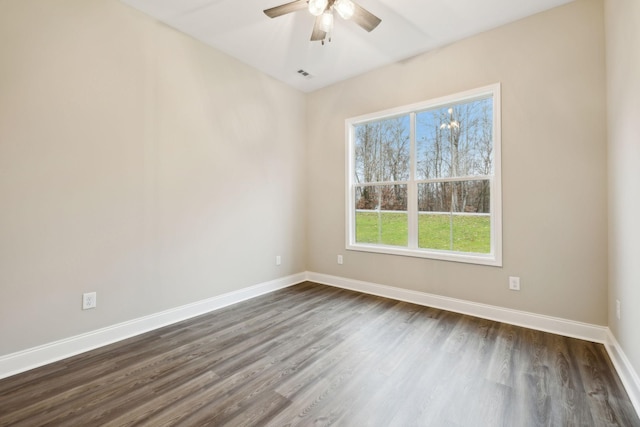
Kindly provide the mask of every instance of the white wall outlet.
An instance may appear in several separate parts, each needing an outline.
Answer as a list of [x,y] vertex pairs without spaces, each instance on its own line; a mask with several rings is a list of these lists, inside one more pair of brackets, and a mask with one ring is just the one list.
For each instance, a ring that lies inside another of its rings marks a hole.
[[340,265],[344,264],[343,263],[343,257],[342,255],[338,255],[337,258],[337,263]]
[[509,279],[509,289],[512,290],[516,291],[520,291],[520,277],[512,276],[510,276]]
[[281,257],[282,256],[278,255],[276,257],[276,264],[277,266],[281,265]]
[[616,300],[616,316],[619,321],[621,318],[621,304],[619,300]]
[[84,293],[83,295],[82,302],[82,309],[85,310],[95,308],[97,305],[97,296],[96,292],[92,292],[88,293]]

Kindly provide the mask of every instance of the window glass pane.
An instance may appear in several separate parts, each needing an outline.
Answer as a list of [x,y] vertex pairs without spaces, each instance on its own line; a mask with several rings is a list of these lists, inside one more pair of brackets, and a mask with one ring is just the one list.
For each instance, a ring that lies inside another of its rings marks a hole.
[[490,186],[490,180],[476,180],[472,181],[445,182],[418,184],[418,206],[419,210],[418,223],[418,247],[426,249],[433,249],[475,253],[490,253],[491,249]]
[[356,243],[370,243],[406,247],[408,243],[407,189],[407,185],[382,185],[380,186],[360,186],[355,188],[355,211]]
[[355,126],[355,163],[354,178],[356,183],[401,181],[409,180],[410,141],[410,126],[409,115],[366,123]]
[[418,247],[423,248],[445,250],[450,250],[451,246],[451,225],[449,217],[449,210],[450,200],[447,200],[447,193],[450,193],[450,186],[446,183],[430,183],[426,184],[418,184]]
[[486,98],[448,106],[441,107],[417,113],[416,118],[416,179],[421,180],[452,177],[487,175],[493,174],[493,105],[492,98]]

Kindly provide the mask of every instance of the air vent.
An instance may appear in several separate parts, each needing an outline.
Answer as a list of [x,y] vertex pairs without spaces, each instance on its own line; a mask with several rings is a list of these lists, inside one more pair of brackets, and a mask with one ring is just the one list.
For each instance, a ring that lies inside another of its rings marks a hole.
[[300,69],[296,72],[300,75],[305,78],[309,79],[313,77],[310,73],[302,69]]

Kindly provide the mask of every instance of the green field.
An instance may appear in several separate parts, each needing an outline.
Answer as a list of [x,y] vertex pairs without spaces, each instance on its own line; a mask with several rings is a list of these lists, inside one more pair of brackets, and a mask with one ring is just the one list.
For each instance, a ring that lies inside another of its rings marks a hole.
[[[490,253],[490,216],[453,216],[437,214],[420,214],[418,222],[419,233],[418,242],[420,248],[458,251],[463,252]],[[408,227],[407,214],[398,213],[356,212],[356,243],[377,243],[395,246],[408,246]],[[453,230],[453,249],[451,245],[451,230]]]

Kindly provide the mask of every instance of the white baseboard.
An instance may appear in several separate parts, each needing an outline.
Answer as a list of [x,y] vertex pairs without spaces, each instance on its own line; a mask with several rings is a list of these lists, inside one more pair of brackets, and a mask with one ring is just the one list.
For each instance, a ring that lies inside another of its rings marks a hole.
[[0,356],[0,379],[7,377],[66,358],[137,335],[197,316],[249,299],[306,281],[306,272],[270,281],[200,301],[110,326],[86,333],[7,355]]
[[640,415],[640,378],[623,351],[612,332],[608,329],[607,340],[605,346],[618,374],[637,413]]
[[372,283],[316,273],[308,272],[307,277],[310,281],[351,290],[450,311],[538,330],[605,344],[607,340],[607,327],[578,322],[559,318],[510,309],[431,294]]

